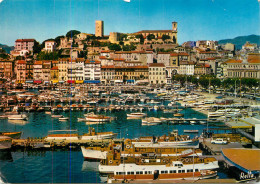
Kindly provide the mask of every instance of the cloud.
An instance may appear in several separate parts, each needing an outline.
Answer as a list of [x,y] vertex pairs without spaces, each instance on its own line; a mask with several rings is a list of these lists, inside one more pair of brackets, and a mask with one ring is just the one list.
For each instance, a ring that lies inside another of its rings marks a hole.
[[4,0],[0,0],[0,3],[4,2],[2,1]]

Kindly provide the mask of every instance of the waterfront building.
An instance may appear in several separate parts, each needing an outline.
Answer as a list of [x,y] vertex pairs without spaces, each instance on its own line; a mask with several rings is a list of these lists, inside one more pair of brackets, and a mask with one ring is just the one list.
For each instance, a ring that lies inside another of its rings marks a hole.
[[21,83],[25,83],[26,77],[26,61],[24,60],[18,60],[16,63],[15,69],[16,77],[16,82]]
[[153,63],[149,64],[149,83],[152,84],[166,84],[166,68],[164,64],[162,63]]
[[49,83],[50,79],[50,73],[51,65],[51,61],[43,61],[42,64],[42,70],[43,75],[42,78],[43,76],[42,80],[45,82],[43,83]]
[[223,69],[224,77],[234,78],[232,77],[239,78],[260,78],[260,55],[259,53],[257,54],[249,54],[248,57],[247,62],[245,59],[244,61],[240,60],[231,59],[225,62],[223,66],[224,67]]
[[18,51],[26,50],[32,53],[33,53],[33,48],[35,40],[36,39],[17,39],[15,42],[15,49],[13,50]]
[[101,77],[101,62],[99,61],[94,61],[86,60],[85,62],[84,75],[84,79],[86,83],[100,83]]
[[211,68],[209,64],[199,63],[195,65],[194,72],[195,75],[210,75],[211,73]]
[[33,67],[33,78],[36,84],[37,83],[41,83],[43,79],[42,63],[44,62],[40,61],[35,61]]
[[68,80],[68,72],[69,58],[62,58],[58,60],[58,64],[57,64],[59,71],[59,82],[63,82]]
[[53,66],[50,71],[50,78],[52,83],[55,84],[53,83],[58,83],[59,81],[59,71],[58,66]]
[[96,20],[95,23],[95,36],[98,37],[103,37],[104,35],[104,22],[101,20]]
[[144,82],[144,81],[148,82],[149,77],[148,70],[148,66],[115,66],[115,83],[135,83],[139,81],[140,82]]
[[77,58],[75,61],[76,66],[75,64],[76,69],[75,67],[76,76],[75,80],[79,82],[80,83],[82,83],[84,79],[84,69],[85,59],[83,58]]
[[178,74],[185,75],[194,75],[195,71],[195,63],[186,61],[181,61],[179,64]]
[[115,66],[113,65],[102,65],[101,68],[101,83],[104,84],[114,84],[115,80]]
[[0,78],[5,79],[10,79],[8,80],[12,79],[13,75],[13,61],[9,60],[0,60]]
[[56,48],[56,42],[52,40],[48,40],[50,41],[45,41],[45,46],[44,51],[49,52],[53,52]]
[[30,60],[26,61],[26,80],[30,81],[31,83],[33,79],[33,75],[34,61],[33,60]]
[[67,72],[68,82],[71,83],[72,83],[73,80],[75,83],[76,77],[76,60],[74,60],[70,59],[67,67]]

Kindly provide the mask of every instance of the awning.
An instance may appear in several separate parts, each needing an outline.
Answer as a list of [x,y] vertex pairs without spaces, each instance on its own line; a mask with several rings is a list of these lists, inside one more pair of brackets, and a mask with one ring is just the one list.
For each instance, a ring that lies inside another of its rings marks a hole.
[[59,83],[64,83],[64,81],[59,81]]
[[49,81],[44,81],[44,83],[49,83]]
[[115,83],[122,83],[124,81],[120,80],[115,80]]
[[34,84],[35,83],[39,84],[43,82],[40,80],[34,80]]
[[60,81],[56,80],[52,80],[52,83],[58,83]]
[[34,81],[32,80],[27,80],[24,82],[29,83],[34,83]]
[[85,82],[82,80],[76,80],[77,85],[78,84],[81,84]]
[[134,83],[136,81],[134,80],[126,80],[126,82],[130,83]]
[[75,83],[75,80],[69,80],[66,82],[71,83]]
[[96,84],[100,83],[100,80],[85,80],[84,83],[87,83]]

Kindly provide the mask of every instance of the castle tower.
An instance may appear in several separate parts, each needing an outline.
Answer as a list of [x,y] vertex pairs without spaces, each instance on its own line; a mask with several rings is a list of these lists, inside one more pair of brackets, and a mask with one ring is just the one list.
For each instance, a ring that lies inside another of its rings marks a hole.
[[103,37],[104,35],[104,22],[101,20],[96,20],[95,23],[95,36],[98,37]]
[[172,30],[173,36],[172,37],[174,44],[175,44],[179,43],[177,41],[177,31],[178,33],[177,28],[177,22],[172,22]]
[[172,22],[172,30],[175,32],[177,32],[177,22]]

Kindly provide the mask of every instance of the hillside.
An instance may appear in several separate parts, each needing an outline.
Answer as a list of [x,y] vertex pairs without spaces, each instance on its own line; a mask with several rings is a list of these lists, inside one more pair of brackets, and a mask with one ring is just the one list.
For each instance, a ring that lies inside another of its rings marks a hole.
[[227,39],[219,40],[219,44],[222,44],[231,43],[236,45],[236,49],[241,49],[244,44],[248,41],[251,43],[255,43],[259,45],[260,45],[260,36],[258,35],[249,35],[247,36],[241,36],[231,39]]
[[0,43],[0,48],[3,48],[7,53],[11,53],[9,52],[14,49],[14,46],[9,46],[1,44]]

